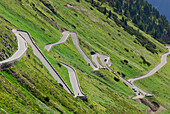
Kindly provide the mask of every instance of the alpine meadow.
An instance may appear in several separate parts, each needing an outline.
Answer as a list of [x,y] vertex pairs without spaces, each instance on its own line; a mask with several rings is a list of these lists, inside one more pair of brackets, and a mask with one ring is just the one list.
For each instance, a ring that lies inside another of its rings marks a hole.
[[166,114],[170,113],[170,88],[169,84],[170,80],[170,25],[165,16],[160,14],[158,10],[154,8],[147,1],[141,0],[0,0],[0,113],[4,114],[8,113],[12,114],[19,113],[30,114],[34,113],[49,114],[63,113],[68,114],[74,113],[83,114],[146,114],[157,113]]

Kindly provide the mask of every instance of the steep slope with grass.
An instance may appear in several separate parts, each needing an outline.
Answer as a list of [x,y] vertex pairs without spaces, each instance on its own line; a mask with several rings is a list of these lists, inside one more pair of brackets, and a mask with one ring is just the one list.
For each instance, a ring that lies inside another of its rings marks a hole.
[[170,105],[169,100],[170,102],[169,93],[170,95],[169,86],[170,76],[170,72],[169,67],[170,69],[170,55],[167,59],[167,64],[165,66],[152,76],[145,79],[139,80],[134,83],[140,87],[145,88],[143,89],[155,95],[155,97],[153,98],[147,98],[152,101],[153,99],[153,102],[156,98],[157,103],[158,103],[163,106],[168,110],[164,111],[166,113],[170,112],[169,109],[170,111]]
[[4,21],[2,17],[0,20],[0,61],[4,60],[8,58],[16,51],[17,47],[17,40],[14,34],[12,34],[12,31],[7,28],[3,21]]
[[[31,35],[35,43],[56,69],[71,89],[71,86],[68,73],[66,68],[60,65],[59,61],[61,61],[76,69],[77,75],[83,92],[88,95],[89,103],[85,102],[79,98],[75,98],[64,90],[53,78],[47,70],[33,53],[29,46],[28,51],[29,57],[24,57],[17,63],[13,66],[5,70],[0,72],[0,107],[10,113],[31,113],[35,112],[40,113],[99,113],[142,113],[147,107],[128,98],[128,95],[133,94],[132,90],[125,85],[122,81],[115,80],[116,77],[109,71],[102,69],[98,71],[92,71],[92,69],[86,62],[73,44],[72,40],[70,38],[66,43],[55,46],[52,48],[50,53],[43,48],[46,44],[58,42],[62,35],[62,31],[67,30],[72,31],[77,33],[80,41],[80,45],[90,59],[90,52],[102,53],[110,56],[112,64],[111,68],[122,76],[127,79],[141,75],[145,73],[159,63],[161,54],[167,51],[166,49],[162,44],[155,40],[150,36],[141,31],[139,31],[146,39],[155,44],[157,53],[153,53],[140,44],[136,39],[136,36],[129,33],[122,27],[118,26],[116,22],[94,8],[88,3],[83,0],[80,2],[76,2],[76,0],[64,0],[60,1],[54,0],[20,0],[16,1],[12,0],[0,0],[0,16],[1,28],[9,37],[9,43],[14,49],[10,51],[10,55],[3,58],[3,60],[9,57],[17,48],[17,41],[14,41],[15,35],[11,33],[11,29],[21,29],[29,32]],[[6,50],[5,44],[2,44],[0,48]],[[132,22],[129,21],[128,24],[135,29]],[[0,40],[2,40],[7,35],[3,34],[0,34],[2,36]]]

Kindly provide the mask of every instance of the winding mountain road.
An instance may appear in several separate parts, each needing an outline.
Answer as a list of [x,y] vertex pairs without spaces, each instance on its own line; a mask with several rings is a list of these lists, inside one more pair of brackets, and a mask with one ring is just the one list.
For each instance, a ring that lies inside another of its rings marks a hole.
[[39,58],[42,63],[47,69],[57,82],[60,83],[67,92],[73,95],[73,92],[71,90],[61,77],[54,68],[51,64],[43,54],[33,41],[30,35],[27,31],[19,30],[17,31],[19,35],[17,37],[19,36],[26,40],[29,45],[30,45],[33,50],[33,53]]
[[18,50],[9,58],[5,60],[0,62],[0,70],[11,66],[13,65],[20,60],[23,56],[27,56],[27,44],[25,40],[19,35],[18,30],[17,32],[14,28],[12,31],[16,36],[18,43]]
[[44,47],[47,51],[51,51],[50,50],[52,47],[53,46],[66,42],[70,35],[72,36],[72,39],[73,43],[79,52],[83,57],[85,61],[86,61],[88,65],[92,67],[94,70],[98,70],[98,68],[96,68],[96,67],[90,59],[82,49],[80,46],[79,41],[77,34],[78,33],[67,31],[66,31],[62,33],[63,35],[61,39],[57,42],[52,44],[48,44]]
[[99,68],[104,68],[99,62],[97,58],[98,56],[98,54],[94,54],[92,55],[91,53],[92,60],[92,62],[93,60],[99,70]]
[[[153,96],[153,95],[146,92],[141,89],[135,85],[130,83],[130,82],[125,79],[118,74],[109,67],[111,66],[110,57],[108,55],[100,54],[96,53],[95,55],[94,51],[92,55],[91,53],[92,59],[94,61],[98,68],[106,68],[113,73],[118,77],[120,78],[118,79],[121,79],[127,86],[131,88],[134,93],[139,97],[137,98],[143,98],[144,96],[142,95],[149,96]],[[97,58],[98,56],[100,60],[102,64],[101,66]],[[143,94],[144,95],[141,94],[142,92]]]
[[[62,33],[63,35],[59,41],[55,43],[49,44],[47,44],[44,48],[48,51],[50,51],[51,48],[56,45],[64,43],[67,41],[70,35],[72,36],[72,39],[73,43],[77,49],[80,54],[81,54],[88,64],[90,66],[95,70],[99,70],[97,69],[102,68],[102,65],[101,66],[99,62],[98,62],[97,58],[98,56],[102,64],[104,64],[105,64],[106,60],[109,64],[109,66],[111,66],[110,57],[106,55],[102,54],[98,54],[92,55],[92,60],[96,63],[97,67],[96,69],[96,67],[90,59],[82,49],[80,46],[77,34],[73,32],[66,31]],[[68,69],[70,80],[75,96],[82,97],[86,98],[87,95],[84,94],[81,89],[78,81],[77,75],[74,69],[66,64],[61,62],[60,62],[62,65]]]
[[110,57],[107,55],[97,53],[95,54],[91,54],[92,59],[96,65],[98,69],[99,68],[106,68],[102,66],[99,62],[97,58],[99,58],[101,62],[104,66],[106,66],[106,62],[109,67],[111,66]]
[[[14,55],[8,59],[1,62],[0,63],[0,71],[3,67],[4,69],[13,65],[21,59],[24,55],[27,56],[27,42],[30,45],[33,50],[34,55],[35,55],[39,58],[42,63],[47,69],[57,82],[60,83],[67,92],[73,95],[73,93],[66,83],[64,81],[51,64],[43,54],[33,41],[30,35],[27,31],[19,30],[12,29],[13,33],[16,35],[18,42],[18,49]],[[62,65],[68,69],[70,79],[74,92],[75,97],[79,97],[84,100],[88,101],[87,97],[88,96],[84,94],[81,89],[78,80],[77,75],[74,69],[66,64],[61,62]]]
[[[142,95],[148,96],[152,96],[152,95],[144,91],[138,87],[128,81],[122,77],[109,67],[111,66],[110,57],[108,55],[100,54],[97,53],[97,54],[93,54],[93,56],[96,55],[95,56],[99,57],[100,60],[104,67],[106,68],[118,77],[120,78],[118,79],[121,79],[127,86],[131,88],[133,92],[137,95],[138,98],[143,98],[144,96]],[[98,62],[96,57],[95,58],[97,60],[94,60]],[[143,94],[144,95],[141,94],[142,92]]]
[[[91,54],[92,58],[92,59],[97,66],[98,67],[96,67],[80,46],[77,34],[73,32],[66,31],[62,33],[63,35],[61,39],[58,42],[51,44],[46,45],[44,48],[48,50],[49,52],[52,47],[52,46],[57,45],[63,43],[67,41],[70,35],[72,36],[72,39],[73,43],[76,47],[80,54],[81,54],[88,64],[90,66],[95,70],[97,70],[100,68],[106,68],[120,78],[126,85],[130,87],[137,96],[138,97],[145,97],[142,95],[149,96],[153,96],[153,95],[146,92],[141,89],[132,83],[134,82],[134,81],[148,77],[152,75],[161,68],[167,63],[167,57],[170,53],[170,46],[166,46],[169,50],[169,52],[162,55],[161,60],[161,62],[157,65],[154,68],[144,75],[137,77],[129,79],[128,81],[122,77],[110,68],[111,65],[110,58],[108,55],[100,54]],[[60,83],[66,91],[73,95],[73,93],[66,83],[64,81],[51,64],[43,54],[33,41],[30,35],[27,31],[12,29],[13,33],[16,35],[18,42],[18,49],[14,54],[13,56],[6,60],[0,62],[0,70],[4,68],[8,67],[14,64],[20,60],[23,56],[27,56],[27,43],[30,45],[33,50],[33,53],[39,58],[43,65],[47,68],[50,73],[58,83]],[[79,84],[76,72],[73,68],[66,64],[61,62],[62,65],[68,69],[70,80],[74,93],[75,97],[79,97],[84,99],[87,100],[87,95],[84,94],[81,89]],[[97,58],[98,56],[100,60],[102,64],[102,66],[99,62]],[[141,94],[142,92],[143,94],[143,95]]]
[[169,52],[166,53],[161,56],[161,62],[148,72],[145,74],[141,76],[135,77],[127,80],[132,83],[134,82],[134,81],[149,77],[150,76],[151,76],[164,66],[167,62],[167,57],[170,53],[170,46],[165,46],[168,48]]
[[[47,51],[51,51],[50,50],[52,47],[53,46],[66,42],[71,34],[72,38],[73,43],[76,47],[80,54],[81,54],[88,64],[90,66],[95,70],[98,70],[100,68],[104,68],[104,67],[106,68],[120,78],[126,85],[130,87],[137,96],[143,98],[141,97],[145,97],[140,93],[142,93],[146,96],[152,96],[151,94],[147,93],[141,89],[123,78],[110,68],[111,65],[110,58],[108,55],[100,54],[96,53],[95,55],[94,51],[92,55],[91,53],[92,59],[95,63],[98,66],[96,67],[90,59],[82,49],[80,46],[77,34],[73,32],[66,31],[62,33],[63,35],[61,39],[57,42],[56,43],[48,44],[44,47]],[[75,83],[74,86],[72,86],[75,90],[73,91],[77,91],[76,93],[80,92],[78,82],[76,85],[76,80],[73,81],[75,82],[71,82],[72,84]],[[75,73],[70,73],[70,77],[75,77]],[[100,64],[97,58],[98,56],[100,60],[103,65],[103,66]],[[68,65],[67,68],[69,68]],[[72,72],[74,72],[73,70]]]
[[84,99],[87,99],[87,95],[84,94],[81,89],[79,84],[77,75],[75,70],[70,66],[62,62],[60,62],[62,65],[68,69],[69,76],[70,80],[74,93],[75,97],[79,97],[83,98],[84,96]]
[[136,95],[141,97],[141,98],[145,97],[141,94],[141,92],[138,87],[135,87],[134,84],[132,84],[118,74],[114,71],[107,65],[106,64],[106,68],[117,76],[120,78],[118,79],[121,79],[126,85],[132,89],[132,90]]

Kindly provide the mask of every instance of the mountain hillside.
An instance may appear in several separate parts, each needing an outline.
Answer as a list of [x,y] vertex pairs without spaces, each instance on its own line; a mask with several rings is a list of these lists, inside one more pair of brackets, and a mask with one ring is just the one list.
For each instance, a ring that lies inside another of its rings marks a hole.
[[156,8],[156,10],[157,8],[159,12],[167,17],[167,19],[170,23],[170,15],[168,11],[170,11],[169,4],[170,6],[170,1],[168,0],[162,0],[164,1],[158,0],[147,0],[148,2],[148,3],[152,4],[152,6]]
[[[113,10],[114,11],[121,15],[123,15],[129,19],[130,18],[133,22],[137,26],[142,30],[151,35],[160,42],[169,43],[170,39],[170,26],[168,21],[165,15],[161,15],[159,12],[159,11],[146,1],[144,0],[96,0],[98,1],[90,0],[85,0],[90,3],[100,11],[104,12],[102,13],[107,13],[107,12],[111,14],[112,11]],[[112,9],[112,10],[108,10],[103,4],[108,4]],[[116,21],[115,15],[114,18]],[[166,10],[168,11],[167,8]],[[105,10],[102,10],[103,9]]]
[[[41,62],[34,54],[32,48],[28,44],[28,57],[24,57],[14,65],[8,68],[2,69],[0,72],[0,112],[17,113],[81,113],[118,113],[137,114],[143,113],[149,106],[137,102],[128,97],[129,95],[134,96],[134,92],[115,75],[106,69],[99,69],[98,71],[94,71],[87,63],[82,56],[77,50],[70,37],[66,43],[53,46],[49,53],[44,47],[45,45],[59,41],[62,36],[62,32],[67,30],[77,33],[81,47],[91,60],[91,52],[106,54],[110,56],[111,66],[112,69],[126,79],[142,75],[147,72],[160,62],[160,58],[162,54],[168,51],[163,44],[156,40],[150,35],[140,29],[133,23],[132,19],[115,12],[111,6],[106,3],[100,4],[100,9],[88,0],[0,0],[0,39],[1,43],[0,48],[0,59],[1,61],[5,60],[14,54],[18,47],[16,37],[11,30],[14,29],[28,31],[37,46],[54,67],[59,74],[71,89],[73,91],[69,78],[69,74],[66,68],[62,66],[60,62],[63,62],[74,68],[77,74],[81,89],[88,97],[88,102],[85,101],[68,93],[52,76]],[[156,85],[152,87],[139,83],[139,86],[143,89],[153,89],[153,90],[148,91],[156,96],[148,98],[149,102],[155,102],[169,110],[169,104],[166,105],[168,98],[167,95],[163,95],[165,91],[160,91],[159,95],[155,94]],[[168,74],[168,70],[164,70],[159,72]],[[167,74],[164,77],[169,79]],[[157,82],[150,83],[155,85]],[[150,80],[146,80],[147,84]]]

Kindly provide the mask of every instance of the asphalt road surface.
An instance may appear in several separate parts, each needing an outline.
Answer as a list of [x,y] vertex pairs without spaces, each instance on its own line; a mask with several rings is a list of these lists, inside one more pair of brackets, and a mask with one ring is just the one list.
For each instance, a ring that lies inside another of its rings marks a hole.
[[62,33],[64,35],[62,37],[58,42],[46,45],[44,48],[48,51],[50,51],[50,50],[52,47],[53,46],[66,42],[70,35],[72,36],[72,39],[73,43],[79,52],[83,57],[89,66],[91,66],[94,70],[98,70],[98,69],[93,63],[90,59],[82,49],[80,46],[77,34],[73,32],[66,31]]
[[14,64],[20,60],[23,56],[26,56],[27,50],[27,44],[25,40],[19,35],[18,30],[17,32],[14,28],[12,31],[16,36],[18,43],[18,50],[9,58],[5,60],[0,62],[0,70],[2,68],[3,70],[3,67],[6,68]]
[[[110,57],[107,55],[97,53],[95,54],[91,54],[92,59],[96,65],[98,69],[99,68],[104,68],[106,67],[102,67],[107,65],[106,64],[106,62],[109,67],[111,66]],[[98,58],[99,58],[102,64],[103,64],[103,66],[101,65],[98,60]]]
[[73,94],[73,93],[66,83],[64,81],[62,78],[57,72],[51,64],[43,54],[33,41],[30,35],[27,31],[18,30],[18,34],[27,41],[27,42],[31,47],[33,49],[33,53],[39,58],[42,63],[47,69],[57,82],[61,84],[65,90],[71,94]]
[[[43,64],[48,70],[57,82],[61,84],[64,88],[67,91],[71,94],[73,94],[73,92],[71,90],[61,77],[53,67],[51,64],[43,54],[33,41],[30,35],[27,31],[18,30],[13,29],[12,31],[13,31],[17,38],[18,42],[18,49],[14,55],[8,59],[1,62],[0,63],[1,66],[6,66],[7,62],[8,63],[12,64],[11,63],[15,64],[17,60],[18,62],[22,57],[23,55],[27,55],[25,54],[27,51],[27,41],[29,45],[31,45],[32,50],[33,48],[33,53],[38,57]],[[62,65],[68,69],[70,80],[74,91],[75,97],[81,97],[82,99],[87,100],[87,95],[84,94],[81,89],[78,80],[77,75],[74,69],[66,64],[61,62]]]
[[[76,47],[80,54],[81,54],[88,64],[90,66],[95,70],[98,70],[100,68],[106,67],[106,68],[117,76],[128,86],[129,86],[138,97],[145,97],[140,93],[142,93],[147,96],[152,96],[152,95],[147,93],[133,84],[132,84],[119,75],[110,68],[111,65],[110,58],[109,56],[102,54],[92,54],[91,57],[92,55],[92,60],[94,61],[97,66],[97,68],[90,59],[82,49],[79,44],[79,42],[77,34],[73,32],[66,31],[62,33],[63,35],[62,37],[58,42],[46,45],[44,48],[49,52],[52,47],[53,46],[66,42],[71,34],[72,38],[73,43]],[[76,84],[74,88],[77,88],[76,91],[81,91],[78,89],[78,85]],[[99,63],[98,59],[97,58],[98,56],[100,60],[103,65],[103,66]],[[74,83],[76,81],[75,79]],[[73,74],[72,75],[73,77]]]
[[[137,95],[138,98],[143,98],[144,96],[142,95],[148,96],[152,96],[152,94],[150,94],[144,91],[138,87],[136,85],[132,84],[118,74],[109,67],[111,66],[110,57],[108,55],[100,54],[97,53],[95,54],[90,55],[92,56],[92,60],[94,61],[98,68],[99,67],[100,68],[103,64],[104,68],[106,68],[113,73],[118,77],[120,78],[118,79],[121,79],[127,86],[131,88],[133,92]],[[98,56],[100,60],[102,64],[101,66],[97,58]],[[143,94],[144,95],[141,94],[142,92]]]
[[70,66],[62,62],[60,62],[62,65],[68,69],[69,76],[70,80],[74,93],[75,97],[86,97],[88,96],[84,94],[81,89],[79,84],[77,75],[75,70]]
[[170,46],[165,46],[168,48],[169,52],[166,53],[162,55],[161,60],[161,62],[148,72],[145,74],[141,76],[135,77],[127,80],[132,83],[134,82],[134,81],[149,77],[150,76],[151,76],[164,66],[167,62],[167,56],[170,54]]
[[[95,70],[98,70],[99,68],[103,68],[105,67],[110,71],[120,78],[124,83],[132,89],[137,96],[142,97],[144,96],[140,93],[142,93],[146,96],[152,96],[152,94],[147,93],[138,87],[133,84],[132,82],[140,79],[145,78],[152,75],[161,68],[167,63],[167,57],[170,53],[170,46],[166,46],[169,50],[169,52],[162,55],[161,62],[154,68],[146,74],[142,76],[137,77],[127,80],[129,81],[126,80],[110,68],[111,65],[110,58],[109,56],[102,54],[95,54],[91,55],[93,60],[97,66],[97,68],[90,59],[82,49],[79,44],[79,41],[76,33],[67,31],[65,31],[64,33],[63,31],[63,36],[58,42],[51,44],[46,45],[45,47],[49,52],[52,47],[52,46],[60,44],[66,42],[69,37],[70,34],[72,37],[73,44],[75,45],[80,54],[81,54],[88,64],[90,66]],[[32,48],[34,53],[40,60],[43,64],[48,70],[57,82],[61,84],[70,94],[74,94],[73,93],[71,90],[61,77],[53,67],[49,61],[47,59],[42,53],[33,41],[30,35],[27,31],[17,30],[19,31],[13,30],[12,30],[17,37],[18,43],[18,49],[14,55],[8,59],[1,62],[0,63],[1,67],[3,64],[10,63],[14,63],[20,59],[25,55],[27,50],[27,47],[26,40],[30,46],[31,45]],[[66,64],[61,62],[62,65],[68,69],[71,85],[72,85],[75,96],[76,97],[78,96],[82,97],[86,96],[82,91],[79,84],[78,80],[77,75],[74,69]],[[97,58],[98,56],[100,60],[103,65],[103,66],[100,64]]]

